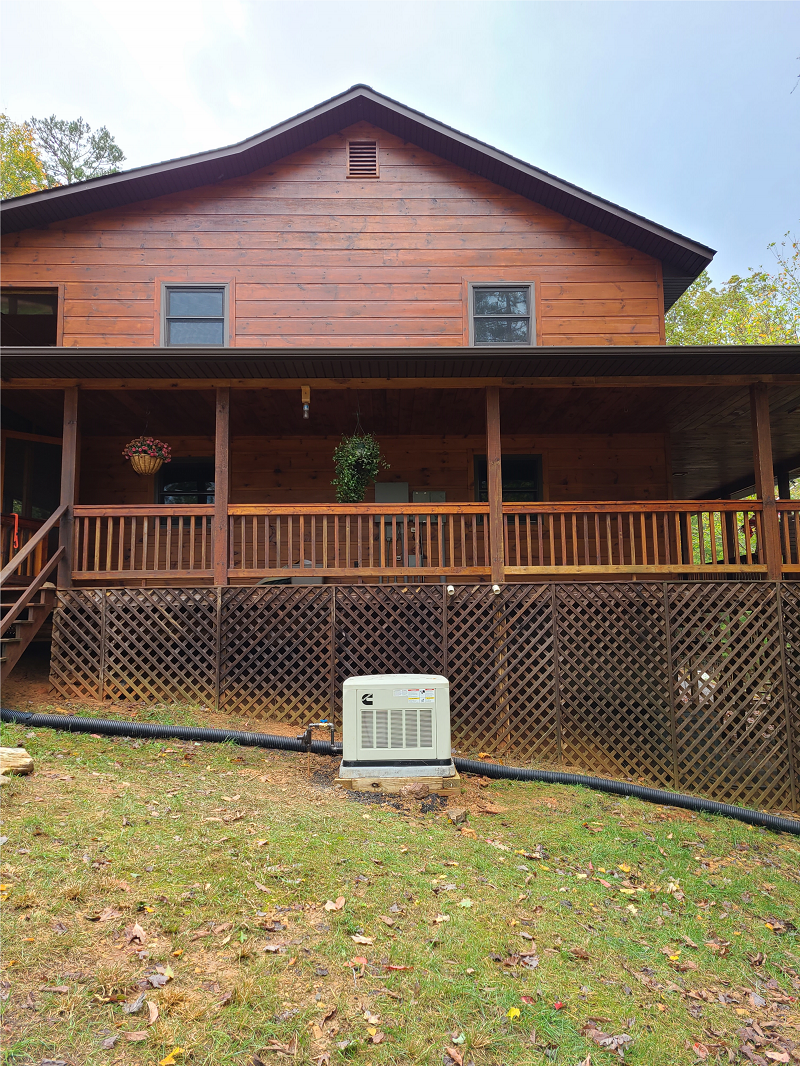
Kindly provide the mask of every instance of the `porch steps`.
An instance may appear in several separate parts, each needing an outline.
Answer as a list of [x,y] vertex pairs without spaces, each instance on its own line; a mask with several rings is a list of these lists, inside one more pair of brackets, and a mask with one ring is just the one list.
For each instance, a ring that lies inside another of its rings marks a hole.
[[[35,595],[30,603],[26,605],[19,616],[0,639],[0,681],[5,681],[29,644],[34,640],[53,610],[56,600],[56,589],[51,583],[46,583]],[[26,591],[25,586],[7,585],[0,592],[0,619],[5,618]]]

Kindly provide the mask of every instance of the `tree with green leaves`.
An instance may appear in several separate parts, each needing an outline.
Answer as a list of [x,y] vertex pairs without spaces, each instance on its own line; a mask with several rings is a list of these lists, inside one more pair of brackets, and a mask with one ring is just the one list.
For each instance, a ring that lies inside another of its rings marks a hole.
[[0,194],[3,199],[24,195],[47,187],[48,183],[43,162],[37,149],[32,131],[27,125],[15,123],[6,114],[0,114]]
[[800,342],[800,241],[788,233],[779,245],[774,241],[769,247],[776,259],[777,270],[773,273],[751,269],[746,277],[735,275],[718,288],[714,287],[708,272],[704,271],[666,314],[666,336],[668,344],[780,344]]
[[80,117],[75,120],[64,120],[53,115],[44,119],[31,118],[27,124],[31,130],[43,161],[48,187],[54,187],[115,173],[126,157],[105,126],[95,131]]

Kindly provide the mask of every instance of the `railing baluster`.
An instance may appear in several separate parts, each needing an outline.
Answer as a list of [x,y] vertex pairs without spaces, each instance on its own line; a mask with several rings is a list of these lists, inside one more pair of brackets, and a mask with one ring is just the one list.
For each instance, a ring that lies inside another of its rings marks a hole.
[[114,520],[110,515],[107,519],[106,542],[106,551],[105,570],[109,572],[112,568],[111,562],[112,558],[113,536],[113,524]]
[[81,569],[86,573],[88,570],[88,553],[89,541],[88,528],[90,520],[89,518],[84,518],[82,525],[83,527],[81,532],[83,537],[82,565]]
[[[618,511],[615,516],[617,521],[617,533],[619,556],[619,564],[624,566],[625,562],[624,541],[624,516]],[[635,565],[635,557],[632,553],[631,558],[631,565]]]

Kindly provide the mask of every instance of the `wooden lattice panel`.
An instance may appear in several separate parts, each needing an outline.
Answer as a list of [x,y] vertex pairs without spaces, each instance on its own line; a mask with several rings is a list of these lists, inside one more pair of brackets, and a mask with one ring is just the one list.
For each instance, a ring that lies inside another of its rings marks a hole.
[[556,586],[559,691],[562,723],[562,745],[564,762],[624,778],[645,777],[649,783],[673,787],[673,765],[670,720],[669,681],[663,593],[663,586],[640,583],[599,584],[586,583]]
[[559,753],[559,728],[553,650],[552,590],[548,585],[505,585],[498,596],[487,585],[459,586],[447,602],[448,672],[451,683],[451,707],[453,738],[456,745],[465,744],[490,752],[509,753],[554,763]]
[[697,585],[671,583],[668,588],[676,710],[676,734],[680,789],[712,795],[717,800],[742,803],[758,807],[789,808],[792,802],[777,593],[775,583],[728,582]]
[[58,593],[58,606],[54,612],[50,670],[50,681],[62,697],[97,699],[100,695],[103,653],[102,589],[64,590]]
[[371,674],[410,673],[442,673],[445,668],[445,651],[443,625],[443,585],[402,585],[385,586],[341,586],[336,588],[335,610],[336,662],[336,693],[337,715],[341,714],[341,693],[343,680],[351,676]]
[[783,582],[781,590],[781,598],[786,677],[787,681],[787,717],[790,733],[790,748],[792,756],[790,769],[796,810],[800,809],[800,582]]
[[105,656],[103,676],[104,697],[115,699],[141,699],[147,701],[184,701],[214,704],[216,686],[217,592],[212,588],[179,588],[121,589],[104,590],[105,625]]
[[333,587],[223,588],[220,678],[220,708],[256,718],[271,717],[302,724],[330,717],[332,710],[332,615]]

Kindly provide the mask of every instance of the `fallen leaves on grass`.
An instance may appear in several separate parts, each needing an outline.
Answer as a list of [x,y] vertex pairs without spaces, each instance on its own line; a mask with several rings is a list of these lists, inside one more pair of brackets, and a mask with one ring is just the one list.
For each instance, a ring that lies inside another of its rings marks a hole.
[[351,940],[357,944],[372,945],[374,942],[374,937],[366,936],[359,934],[351,935]]
[[[298,1047],[298,1035],[296,1032],[289,1043],[283,1043],[275,1039],[271,1040],[265,1049],[282,1056],[296,1058]],[[256,1061],[257,1057],[253,1060]]]
[[345,897],[339,895],[335,902],[328,899],[324,905],[324,911],[340,911],[344,908],[346,901]]
[[122,912],[111,906],[107,906],[100,911],[94,914],[89,914],[85,915],[87,920],[95,922],[105,922],[113,920],[122,916]]
[[168,963],[165,965],[157,965],[155,968],[156,973],[148,974],[146,978],[152,987],[164,987],[175,975]]
[[126,942],[129,944],[137,940],[140,944],[144,944],[146,940],[146,933],[138,922],[125,927],[124,933]]
[[768,917],[763,920],[766,928],[770,929],[773,934],[778,935],[796,931],[796,926],[790,920],[784,920],[773,917]]
[[185,1049],[181,1047],[177,1046],[170,1053],[161,1060],[159,1062],[158,1066],[176,1066],[176,1061],[178,1056],[183,1056],[185,1053]]
[[629,1034],[611,1035],[607,1034],[598,1029],[594,1023],[596,1019],[589,1019],[581,1029],[582,1034],[604,1050],[617,1054],[620,1059],[624,1059],[625,1048],[631,1043],[633,1038]]
[[131,1042],[141,1042],[148,1039],[148,1034],[146,1030],[130,1032],[124,1033],[125,1039]]
[[138,1013],[144,1004],[145,1000],[145,993],[141,993],[136,999],[130,1002],[124,1003],[122,1009],[124,1014],[134,1014]]

